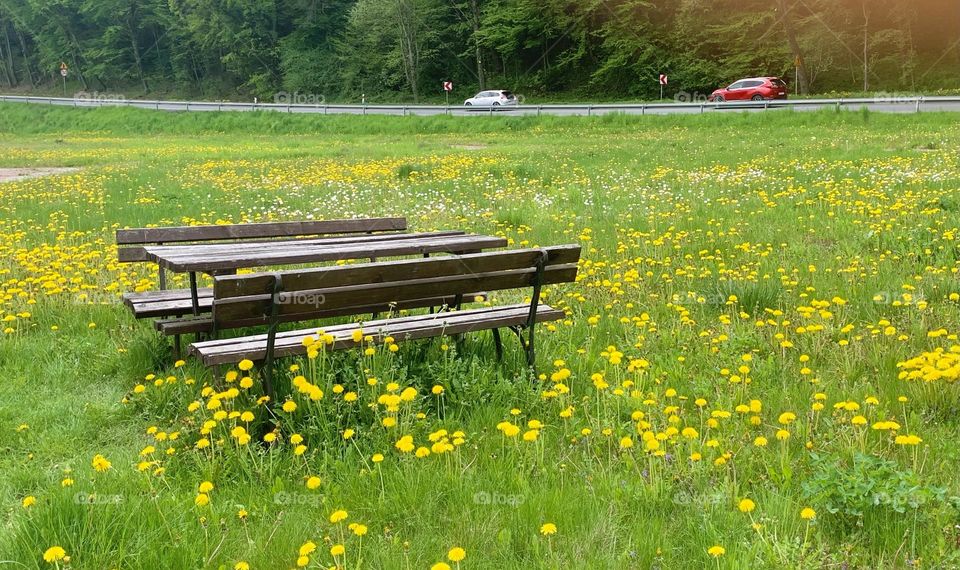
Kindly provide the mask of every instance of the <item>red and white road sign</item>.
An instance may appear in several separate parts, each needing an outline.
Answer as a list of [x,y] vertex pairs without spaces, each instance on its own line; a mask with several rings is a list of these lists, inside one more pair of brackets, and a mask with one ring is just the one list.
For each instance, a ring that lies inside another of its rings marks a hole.
[[453,83],[449,81],[444,81],[443,84],[443,88],[445,92],[452,92],[453,90]]
[[60,67],[60,72],[61,76],[66,77],[67,77],[68,73],[68,67],[66,63],[65,62],[61,62]]
[[659,83],[662,85],[667,85],[668,83],[668,76],[665,74],[660,74],[659,77]]

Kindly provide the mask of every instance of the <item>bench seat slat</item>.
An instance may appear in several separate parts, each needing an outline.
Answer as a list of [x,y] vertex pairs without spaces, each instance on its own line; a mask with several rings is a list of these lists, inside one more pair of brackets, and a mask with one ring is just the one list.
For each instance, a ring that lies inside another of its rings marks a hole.
[[402,231],[407,229],[406,218],[379,218],[278,222],[253,223],[222,225],[188,226],[126,229],[116,230],[116,242],[121,245],[165,242],[174,243],[179,242],[225,240],[264,237],[285,237],[309,235],[390,231]]
[[[340,350],[357,346],[352,339],[353,331],[361,327],[366,335],[373,335],[374,342],[381,343],[385,337],[394,337],[397,341],[412,340],[522,325],[526,323],[530,309],[529,305],[522,304],[491,308],[379,320],[366,323],[341,325],[322,328],[326,333],[334,336],[334,343],[327,349]],[[236,363],[244,359],[261,360],[266,356],[267,334],[240,338],[194,343],[190,347],[190,352],[196,355],[208,366]],[[306,354],[303,338],[317,334],[318,328],[277,333],[274,356],[283,357]],[[566,316],[564,312],[541,304],[537,310],[537,322],[560,320]]]
[[[454,296],[414,300],[400,303],[345,307],[318,312],[314,318],[319,319],[377,313],[386,313],[394,311],[433,307],[452,306],[456,301]],[[213,317],[190,317],[158,320],[154,322],[156,330],[167,336],[213,332]],[[236,323],[235,327],[246,326],[252,327],[270,324],[267,317],[260,317],[245,323]],[[463,303],[483,302],[487,298],[485,293],[474,293],[463,296]],[[278,322],[285,322],[309,320],[298,315],[291,319],[280,318]]]
[[[164,290],[134,293],[128,293],[123,296],[123,302],[132,312],[137,319],[177,316],[192,313],[193,307],[191,296],[189,289],[178,289],[176,290]],[[198,292],[198,307],[201,312],[208,313],[212,310],[213,300],[213,288],[200,288]]]
[[334,236],[328,239],[361,240],[394,235],[402,236],[406,234],[392,232],[405,232],[407,228],[406,218],[366,218],[368,219],[320,220],[242,224],[121,229],[116,231],[117,254],[119,263],[143,262],[152,260],[144,247],[164,243],[180,244],[189,243],[202,243],[210,245],[227,241],[250,243],[281,239],[288,240],[316,238],[316,236]]
[[[421,239],[388,241],[370,244],[349,244],[318,248],[307,246],[296,246],[266,247],[265,243],[256,247],[244,247],[239,245],[231,252],[211,255],[190,253],[189,247],[181,248],[163,256],[162,266],[177,272],[202,271],[206,272],[239,268],[284,265],[376,257],[393,257],[434,253],[463,253],[503,247],[508,240],[488,236],[464,235]],[[155,247],[147,249],[151,252],[156,251]]]
[[[124,303],[129,306],[133,304],[154,302],[184,299],[182,298],[190,299],[190,289],[169,289],[167,290],[155,290],[140,292],[132,292],[124,293],[122,297]],[[203,297],[213,297],[213,288],[198,288],[198,296]]]
[[[465,295],[478,290],[503,290],[530,287],[536,274],[533,268],[488,273],[455,275],[399,282],[379,283],[370,283],[326,289],[284,293],[278,306],[278,315],[292,319],[298,316],[302,319],[308,319],[330,307],[349,307],[402,302],[415,299],[460,294]],[[271,295],[257,295],[256,296],[216,299],[214,309],[215,317],[226,327],[233,327],[237,323],[260,317],[268,312],[271,302]],[[577,266],[572,264],[546,268],[541,282],[546,285],[573,281],[577,273]]]
[[[430,278],[453,274],[474,274],[532,267],[540,253],[536,249],[480,253],[468,256],[452,256],[352,264],[343,266],[280,271],[284,289],[291,291],[305,291],[345,286],[364,283],[382,283]],[[215,294],[218,299],[256,295],[272,294],[275,273],[256,274],[219,276],[214,283]],[[573,264],[579,260],[580,246],[569,246],[544,247],[548,254],[547,266]]]

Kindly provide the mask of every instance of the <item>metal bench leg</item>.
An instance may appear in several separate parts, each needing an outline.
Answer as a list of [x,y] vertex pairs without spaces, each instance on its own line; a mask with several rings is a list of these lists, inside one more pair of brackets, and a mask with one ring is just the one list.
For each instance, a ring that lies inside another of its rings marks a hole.
[[528,366],[532,373],[534,378],[537,376],[535,364],[535,331],[537,320],[537,313],[543,280],[543,276],[548,255],[544,249],[536,266],[536,271],[533,282],[533,292],[526,325],[527,333],[526,344],[525,348],[527,361]]
[[261,369],[263,386],[265,394],[269,397],[268,408],[272,408],[275,403],[275,395],[272,378],[273,371],[274,351],[277,329],[279,324],[277,318],[279,306],[279,296],[283,289],[281,274],[277,273],[274,277],[273,290],[271,298],[271,303],[268,316],[270,323],[267,334],[267,340],[265,356]]
[[199,306],[198,294],[197,277],[196,272],[190,272],[189,275],[190,286],[192,307],[193,315],[197,317],[200,313]]
[[181,339],[181,335],[177,334],[179,335],[174,335],[174,356],[178,361],[181,357],[182,352]]
[[495,328],[492,331],[495,346],[497,361],[502,363],[503,359],[503,347],[502,340],[499,329]]
[[275,400],[275,394],[273,386],[273,361],[272,357],[268,357],[262,362],[260,367],[261,371],[262,384],[265,395],[269,397],[268,407],[273,407]]

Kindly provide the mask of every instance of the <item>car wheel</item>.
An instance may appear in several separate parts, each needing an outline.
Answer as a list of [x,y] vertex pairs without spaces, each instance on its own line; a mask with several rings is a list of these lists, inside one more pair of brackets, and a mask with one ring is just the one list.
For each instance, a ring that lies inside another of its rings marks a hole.
[[474,105],[470,102],[466,102],[465,105],[465,106],[469,107]]
[[716,95],[714,98],[714,102],[717,103],[721,103],[725,102],[725,98],[721,95]]
[[492,105],[492,106],[497,107],[501,106],[499,102],[494,102]]
[[752,97],[753,102],[754,101],[763,101],[764,99],[762,95],[758,94],[757,94]]

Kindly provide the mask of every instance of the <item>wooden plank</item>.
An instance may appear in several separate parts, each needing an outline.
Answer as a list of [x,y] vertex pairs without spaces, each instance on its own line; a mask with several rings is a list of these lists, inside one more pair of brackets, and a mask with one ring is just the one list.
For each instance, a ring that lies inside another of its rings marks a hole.
[[451,231],[423,233],[374,235],[313,239],[232,242],[223,244],[191,244],[172,246],[150,246],[145,248],[149,256],[159,259],[175,262],[193,259],[201,256],[208,259],[219,259],[242,255],[281,254],[287,252],[298,252],[307,249],[331,249],[354,246],[378,247],[383,244],[403,243],[408,244],[422,241],[461,237],[468,237],[464,232]]
[[407,233],[392,233],[368,235],[364,234],[332,237],[261,240],[244,240],[239,242],[219,243],[197,243],[173,245],[155,245],[146,247],[149,253],[167,258],[174,258],[178,256],[229,254],[238,252],[261,251],[265,244],[271,248],[282,249],[287,246],[291,248],[386,242],[436,238],[467,235],[464,231],[452,230],[447,231]]
[[128,245],[154,243],[169,243],[275,237],[286,237],[346,233],[359,233],[393,231],[402,231],[407,229],[406,219],[401,217],[379,218],[332,220],[276,222],[224,225],[188,226],[151,228],[120,229],[116,233],[116,244],[121,245]]
[[[462,334],[484,330],[520,325],[526,322],[529,307],[525,304],[476,311],[466,315],[451,313],[448,319],[430,321],[401,319],[392,319],[377,327],[364,331],[373,336],[375,343],[382,343],[385,337],[393,337],[398,342],[440,336]],[[266,356],[266,339],[258,337],[235,338],[231,344],[194,343],[190,347],[190,352],[199,356],[205,365],[230,364],[244,359],[261,360]],[[306,353],[306,348],[302,343],[302,339],[315,333],[317,329],[305,329],[277,340],[274,351],[275,357],[283,357]],[[346,327],[325,331],[335,336],[335,342],[327,350],[341,350],[357,347],[351,337],[356,325],[351,328]],[[563,319],[566,313],[542,304],[537,311],[537,323]]]
[[[155,303],[142,303],[134,304],[131,308],[136,318],[139,319],[165,317],[171,317],[185,315],[193,312],[193,303],[191,298],[161,302]],[[198,312],[207,313],[212,310],[213,302],[213,296],[198,298]]]
[[[414,300],[403,303],[345,307],[320,312],[313,318],[318,319],[379,313],[385,313],[429,307],[436,307],[453,306],[456,297],[446,297]],[[158,320],[154,323],[156,330],[167,336],[205,332],[211,332],[213,328],[213,317],[198,318],[187,317],[174,319]],[[268,318],[262,317],[245,322],[237,323],[232,328],[261,326],[268,324]],[[464,296],[463,303],[481,302],[486,300],[486,293],[475,293]],[[309,320],[296,316],[291,319],[280,318],[280,322],[287,322]]]
[[277,245],[281,243],[287,243],[305,246],[348,243],[361,243],[382,241],[415,239],[422,237],[464,235],[465,231],[447,230],[445,231],[413,233],[379,233],[371,235],[351,235],[321,238],[275,239],[271,240],[261,239],[244,239],[243,241],[226,243],[198,243],[167,246],[156,245],[150,246],[132,246],[118,248],[118,261],[122,263],[149,261],[156,261],[156,256],[165,257],[188,252],[194,253],[199,252],[205,253],[256,250],[260,244],[267,243]]
[[[190,289],[169,289],[167,290],[154,290],[142,292],[130,292],[123,294],[122,298],[125,304],[145,302],[154,302],[170,300],[175,300],[184,298],[190,299]],[[198,289],[198,293],[200,297],[211,297],[215,294],[212,287]]]
[[[489,312],[493,309],[509,310],[518,307],[525,307],[529,311],[529,305],[506,305],[492,308],[488,307],[467,309],[458,311],[432,314],[412,315],[404,317],[404,321],[409,323],[424,322],[433,322],[439,319],[457,319],[468,318],[472,315]],[[311,329],[314,333],[318,330],[330,332],[342,329],[352,331],[361,327],[365,330],[375,330],[392,322],[395,318],[383,318],[357,322],[326,326],[319,326]],[[298,341],[303,339],[302,330],[292,330],[290,331],[279,331],[276,335],[277,340],[294,338]],[[215,346],[223,344],[233,344],[236,339],[214,339],[200,343],[206,346]],[[254,341],[267,339],[267,334],[259,334],[248,337]]]
[[[403,281],[457,274],[474,274],[533,266],[542,250],[524,249],[447,257],[393,261],[278,272],[281,277],[284,291],[297,291],[345,286],[355,284]],[[214,288],[216,299],[272,293],[275,272],[237,276],[224,276],[215,278]],[[548,253],[547,266],[576,263],[580,254],[580,245],[567,245],[542,248]]]
[[120,263],[145,262],[151,260],[144,247],[137,246],[135,247],[119,247],[117,251],[117,256],[119,264]]
[[337,247],[283,247],[273,248],[267,243],[262,244],[258,251],[241,251],[233,255],[226,253],[220,255],[206,256],[175,255],[173,260],[160,256],[150,255],[162,266],[176,272],[210,272],[222,270],[331,261],[440,253],[460,253],[478,251],[506,246],[507,241],[501,238],[468,235],[456,237],[365,244],[361,245],[345,245]]
[[[286,292],[281,295],[277,313],[287,320],[314,318],[313,314],[334,308],[407,301],[419,298],[449,296],[480,290],[496,291],[531,287],[536,272],[533,267],[473,274],[456,274],[430,278],[386,283],[372,283],[294,292]],[[214,319],[225,328],[232,328],[238,323],[261,316],[268,312],[271,302],[270,294],[214,300]],[[542,283],[546,285],[574,281],[577,273],[577,264],[549,266],[544,273]]]

